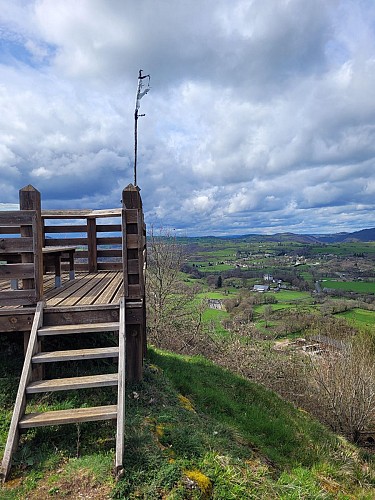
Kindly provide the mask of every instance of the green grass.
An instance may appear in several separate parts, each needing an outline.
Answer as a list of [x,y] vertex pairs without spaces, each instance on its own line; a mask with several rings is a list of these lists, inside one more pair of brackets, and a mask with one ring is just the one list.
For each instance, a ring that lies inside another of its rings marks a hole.
[[197,294],[197,297],[201,299],[213,299],[224,300],[228,298],[228,295],[225,294],[223,290],[220,289],[220,292],[219,290],[215,291],[208,291]]
[[233,265],[227,264],[212,264],[214,265],[203,264],[202,267],[199,267],[199,271],[206,273],[219,272],[230,270],[234,268],[234,263]]
[[357,242],[353,243],[338,243],[322,245],[313,245],[309,246],[309,248],[313,254],[317,255],[322,254],[331,254],[341,256],[350,256],[354,254],[374,255],[375,251],[375,242]]
[[371,327],[375,326],[375,311],[370,311],[362,309],[356,308],[336,315],[343,317],[348,320],[360,327],[362,326]]
[[[210,309],[212,308],[207,307],[202,315],[202,320],[203,324],[208,325],[213,325],[216,335],[220,336],[226,336],[228,333],[226,329],[222,325],[222,320],[229,318],[229,314],[224,310]],[[212,299],[223,300],[227,299],[229,295],[225,295],[222,291],[208,291],[210,292],[199,293],[196,300]]]
[[202,320],[205,325],[209,324],[213,325],[216,335],[220,337],[228,335],[228,331],[222,326],[222,320],[226,319],[230,317],[226,311],[220,310],[211,309],[207,309],[202,316]]
[[338,289],[340,290],[357,292],[358,293],[370,293],[375,294],[375,281],[371,282],[353,281],[347,281],[326,280],[322,280],[322,286],[326,288]]
[[[375,466],[371,456],[364,457],[356,448],[333,434],[302,411],[283,401],[273,393],[218,367],[201,357],[187,357],[150,349],[142,383],[127,386],[126,409],[125,476],[116,483],[111,470],[114,462],[115,428],[109,423],[90,423],[32,430],[23,435],[22,444],[17,453],[10,482],[0,489],[0,500],[32,498],[106,498],[155,500],[161,498],[173,500],[194,499],[317,499],[372,498],[375,481]],[[14,370],[9,362],[8,376],[0,378],[0,421],[8,420],[9,410],[13,404],[20,365]],[[52,394],[37,400],[38,405],[54,405],[58,402]],[[83,391],[76,391],[77,403],[86,403],[87,394]],[[90,393],[91,402],[95,403],[95,394]],[[102,405],[102,397],[98,395],[97,403]]]
[[281,290],[281,291],[277,293],[276,298],[278,302],[280,302],[289,303],[298,301],[303,302],[311,302],[312,300],[311,296],[309,292],[304,292],[289,290]]

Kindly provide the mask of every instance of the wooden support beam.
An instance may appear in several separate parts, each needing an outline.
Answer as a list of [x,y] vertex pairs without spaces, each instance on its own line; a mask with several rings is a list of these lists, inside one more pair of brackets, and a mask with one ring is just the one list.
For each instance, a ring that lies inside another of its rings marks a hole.
[[141,325],[128,325],[126,331],[126,367],[127,379],[131,381],[138,381],[142,380],[143,372],[143,358],[144,354],[142,332]]
[[96,222],[96,218],[87,218],[87,232],[88,254],[88,269],[89,273],[97,272],[97,241]]

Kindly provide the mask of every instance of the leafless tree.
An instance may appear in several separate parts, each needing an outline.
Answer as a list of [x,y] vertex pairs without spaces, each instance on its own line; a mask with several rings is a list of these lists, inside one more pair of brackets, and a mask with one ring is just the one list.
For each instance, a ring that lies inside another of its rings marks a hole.
[[177,242],[175,237],[166,231],[160,231],[156,236],[152,229],[148,236],[148,263],[146,284],[147,302],[147,321],[150,340],[160,347],[172,348],[184,332],[191,334],[199,330],[201,314],[194,301],[199,288],[193,284],[184,282],[180,270],[182,265],[186,259],[183,246]]
[[272,315],[273,310],[271,305],[265,305],[263,312],[263,316],[265,323],[265,328],[267,328],[269,327],[269,323]]
[[312,379],[311,390],[317,390],[316,399],[320,406],[320,410],[324,419],[335,430],[345,434],[356,442],[360,433],[370,425],[375,423],[375,359],[373,347],[368,337],[360,336],[343,344],[341,349],[325,353],[322,357],[314,357],[311,361],[311,371]]

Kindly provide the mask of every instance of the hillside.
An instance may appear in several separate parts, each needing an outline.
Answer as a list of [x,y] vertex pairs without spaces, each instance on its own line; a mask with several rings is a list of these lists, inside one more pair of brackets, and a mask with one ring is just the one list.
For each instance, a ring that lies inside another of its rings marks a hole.
[[317,236],[317,239],[321,242],[325,243],[346,242],[353,242],[357,241],[368,242],[375,241],[375,227],[370,229],[365,229],[358,231],[350,233],[339,233],[331,235],[325,235]]
[[210,240],[221,239],[229,239],[253,242],[293,242],[305,244],[327,243],[352,242],[358,241],[367,242],[375,241],[375,228],[365,229],[353,232],[346,232],[327,234],[298,234],[290,232],[271,234],[267,235],[257,234],[249,234],[232,236],[214,237],[203,237],[199,239],[209,242]]
[[[297,409],[263,388],[230,373],[199,357],[186,357],[150,349],[143,383],[128,388],[127,409],[125,476],[116,484],[111,473],[114,453],[114,428],[108,423],[99,424],[90,423],[33,431],[23,436],[23,445],[17,453],[11,481],[0,490],[0,499],[88,498],[165,499],[206,498],[223,499],[282,498],[287,499],[372,498],[375,481],[375,464],[373,458],[327,430],[305,412]],[[1,446],[3,450],[5,431],[9,419],[18,373],[3,356],[0,382]],[[50,395],[37,402],[44,407],[58,404],[58,395]],[[100,396],[91,390],[90,403]],[[5,377],[5,364],[12,376]],[[81,404],[73,400],[65,404]]]

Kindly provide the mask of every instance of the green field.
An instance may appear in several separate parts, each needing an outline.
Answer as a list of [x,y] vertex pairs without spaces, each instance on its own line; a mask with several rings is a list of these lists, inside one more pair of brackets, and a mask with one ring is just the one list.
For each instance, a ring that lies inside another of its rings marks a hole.
[[221,291],[207,291],[205,292],[204,292],[197,294],[197,298],[202,299],[214,299],[223,300],[229,297],[228,296],[228,295]]
[[356,325],[361,326],[371,327],[375,326],[375,311],[370,311],[357,308],[359,309],[353,309],[339,314],[337,315],[343,317],[348,320],[355,323]]
[[279,292],[278,292],[276,296],[278,302],[290,303],[293,302],[293,303],[298,302],[302,302],[306,303],[311,301],[311,296],[309,292],[304,292],[288,290],[283,290]]
[[199,271],[207,273],[218,272],[226,271],[232,269],[233,269],[234,265],[224,264],[212,264],[205,263],[207,264],[202,264],[200,268],[199,266]]
[[348,256],[356,254],[373,255],[375,254],[375,242],[354,242],[352,243],[337,243],[318,245],[310,245],[309,248],[311,253],[316,255],[327,254],[331,254],[341,256]]
[[375,282],[353,281],[346,281],[326,280],[322,280],[322,287],[335,289],[347,291],[351,291],[359,293],[370,293],[375,294]]

